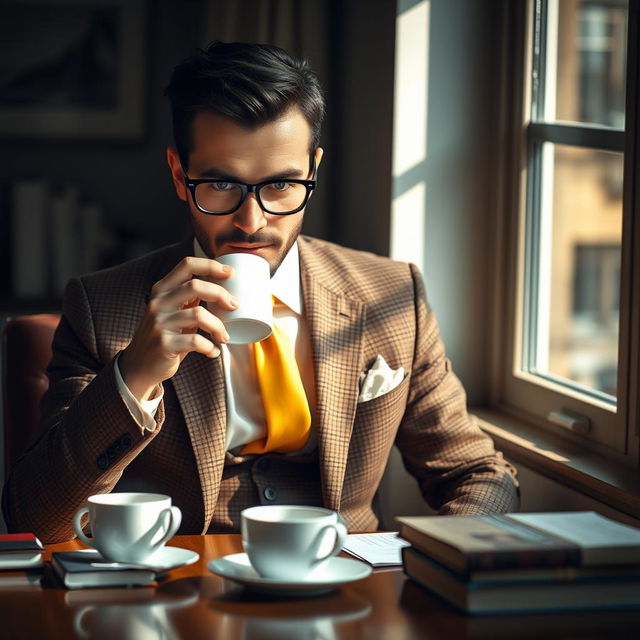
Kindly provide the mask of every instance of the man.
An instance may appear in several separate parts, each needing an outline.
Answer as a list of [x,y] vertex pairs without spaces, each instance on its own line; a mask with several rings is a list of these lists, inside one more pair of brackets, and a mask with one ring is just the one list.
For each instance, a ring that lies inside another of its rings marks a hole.
[[[518,505],[514,472],[466,412],[464,392],[446,360],[433,313],[427,308],[421,278],[416,267],[299,235],[306,204],[314,188],[324,154],[318,145],[324,106],[318,80],[306,64],[271,46],[215,43],[176,68],[167,91],[172,104],[176,147],[166,151],[177,196],[186,203],[195,236],[121,266],[70,281],[66,291],[63,317],[56,335],[40,432],[8,479],[3,500],[6,519],[12,530],[31,530],[49,542],[73,538],[72,515],[90,494],[113,491],[151,491],[169,494],[183,512],[183,534],[238,530],[240,510],[253,504],[312,503],[341,511],[351,530],[374,530],[379,522],[371,506],[394,442],[429,503],[444,514],[513,510]],[[239,251],[263,257],[271,267],[276,332],[277,349],[293,363],[285,375],[295,380],[297,392],[278,380],[265,385],[261,366],[269,367],[274,356],[268,355],[257,365],[261,345],[227,345],[228,335],[216,312],[237,306],[222,285],[233,274],[214,258]],[[284,441],[270,446],[275,423],[267,396],[285,405]]]

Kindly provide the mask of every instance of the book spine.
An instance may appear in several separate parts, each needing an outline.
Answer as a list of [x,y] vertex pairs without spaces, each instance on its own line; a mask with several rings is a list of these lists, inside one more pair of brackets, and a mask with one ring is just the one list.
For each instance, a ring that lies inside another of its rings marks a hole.
[[571,548],[559,549],[544,549],[512,551],[510,550],[467,554],[467,563],[466,572],[488,570],[541,567],[579,566],[581,562],[581,554],[579,548]]
[[542,545],[538,548],[522,549],[495,549],[491,551],[473,552],[464,552],[457,548],[442,541],[428,536],[404,524],[401,529],[400,535],[411,543],[415,548],[466,578],[473,571],[512,569],[518,568],[576,566],[581,566],[581,552],[579,547],[572,545],[551,547]]
[[13,185],[12,200],[12,266],[13,294],[21,298],[32,298],[44,295],[47,288],[46,214],[48,191],[47,184],[41,180],[22,180]]
[[77,205],[77,194],[73,188],[67,187],[50,198],[50,209],[52,229],[52,261],[53,289],[56,294],[62,294],[68,281],[79,273],[78,265],[79,259]]

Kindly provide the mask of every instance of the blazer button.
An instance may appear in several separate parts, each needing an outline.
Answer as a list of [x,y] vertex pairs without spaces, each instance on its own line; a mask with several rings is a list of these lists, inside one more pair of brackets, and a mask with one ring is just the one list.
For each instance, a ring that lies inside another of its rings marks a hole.
[[266,487],[263,492],[264,497],[268,501],[274,501],[277,497],[277,492],[275,488],[271,487]]
[[98,454],[96,461],[98,469],[105,470],[109,467],[109,457],[106,452],[104,452],[99,455]]

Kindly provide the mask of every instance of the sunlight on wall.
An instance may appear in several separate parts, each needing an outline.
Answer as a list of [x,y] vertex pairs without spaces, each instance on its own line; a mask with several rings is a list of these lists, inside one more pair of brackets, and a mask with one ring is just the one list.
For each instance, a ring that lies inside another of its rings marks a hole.
[[[394,259],[411,262],[424,270],[424,257],[427,179],[426,181],[428,60],[430,0],[397,0],[393,149],[393,197],[391,212],[390,256]],[[395,515],[420,515],[433,513],[421,496],[415,481],[409,477],[404,467],[398,450],[394,447],[378,494],[382,529],[396,529]]]
[[422,268],[424,256],[425,206],[426,189],[427,105],[429,1],[423,0],[406,10],[402,10],[404,2],[400,2],[396,26],[396,45],[394,111],[393,172],[393,200],[391,216],[390,256],[396,259],[413,262]]
[[424,229],[426,182],[422,180],[406,192],[394,197],[392,205],[392,219],[391,258],[411,262],[423,269],[424,247]]

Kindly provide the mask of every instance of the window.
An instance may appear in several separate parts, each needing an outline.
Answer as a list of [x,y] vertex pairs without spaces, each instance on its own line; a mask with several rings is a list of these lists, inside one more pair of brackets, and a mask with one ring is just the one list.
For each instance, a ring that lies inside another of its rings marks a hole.
[[507,334],[511,336],[503,364],[500,392],[502,403],[549,430],[567,434],[567,428],[585,443],[607,446],[621,454],[629,454],[636,421],[638,350],[638,301],[637,262],[632,258],[640,253],[637,229],[638,220],[637,183],[637,90],[638,52],[636,40],[638,9],[637,0],[529,0],[527,20],[529,33],[525,66],[527,82],[523,90],[522,140],[518,150],[522,168],[516,179],[519,220],[514,235],[509,316],[514,318]]

